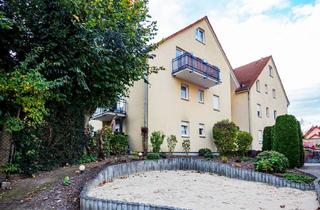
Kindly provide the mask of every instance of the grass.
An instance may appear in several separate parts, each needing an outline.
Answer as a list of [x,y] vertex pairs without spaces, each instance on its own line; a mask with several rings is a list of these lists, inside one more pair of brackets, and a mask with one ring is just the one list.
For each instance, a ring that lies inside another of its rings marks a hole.
[[298,173],[288,172],[283,174],[283,177],[288,180],[296,183],[304,183],[308,184],[313,182],[315,179],[316,178],[312,177]]

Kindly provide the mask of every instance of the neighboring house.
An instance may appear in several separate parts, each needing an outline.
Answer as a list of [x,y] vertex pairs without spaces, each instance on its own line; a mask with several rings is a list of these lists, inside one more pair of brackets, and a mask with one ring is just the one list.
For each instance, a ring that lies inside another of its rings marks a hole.
[[289,105],[289,101],[282,83],[272,56],[266,57],[234,69],[234,72],[240,85],[238,88],[234,85],[231,86],[234,91],[232,97],[232,120],[239,126],[241,130],[246,131],[251,133],[253,137],[252,149],[256,150],[260,150],[262,146],[263,131],[266,126],[274,125],[277,116],[282,115],[287,113],[287,109]]
[[313,147],[317,145],[320,145],[320,126],[312,126],[304,135],[304,145],[305,147],[309,147],[309,148]]
[[[113,130],[128,133],[131,151],[140,151],[144,150],[142,133],[148,128],[149,146],[151,133],[155,131],[162,131],[166,136],[173,135],[177,136],[178,142],[176,148],[177,152],[183,152],[181,144],[184,139],[191,139],[191,152],[197,152],[201,148],[209,148],[216,152],[216,148],[213,143],[212,128],[215,123],[224,119],[233,120],[243,130],[250,132],[254,136],[253,149],[260,149],[259,139],[263,135],[257,132],[263,131],[264,127],[274,123],[274,116],[287,113],[288,100],[272,58],[268,57],[239,68],[234,71],[233,70],[223,49],[207,17],[204,17],[161,41],[159,46],[153,53],[156,57],[148,62],[152,66],[163,66],[166,70],[148,76],[148,86],[143,80],[135,82],[134,86],[130,89],[130,93],[128,98],[118,103],[115,107],[107,109],[99,108],[92,118],[102,121],[106,124],[112,124]],[[166,139],[160,149],[164,152],[168,151]],[[256,81],[260,82],[260,92],[256,91]],[[260,103],[260,115],[258,118],[256,108]],[[268,117],[264,115],[268,106],[269,110]],[[269,86],[266,94],[265,84]]]

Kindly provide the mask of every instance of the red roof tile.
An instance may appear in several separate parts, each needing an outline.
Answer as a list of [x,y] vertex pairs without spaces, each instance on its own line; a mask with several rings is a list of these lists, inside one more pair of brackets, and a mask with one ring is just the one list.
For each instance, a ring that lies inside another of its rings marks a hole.
[[265,57],[258,60],[245,65],[239,67],[235,69],[234,70],[235,75],[240,84],[240,87],[236,90],[238,91],[249,90],[255,82],[258,77],[270,59],[272,57],[270,56],[266,57]]

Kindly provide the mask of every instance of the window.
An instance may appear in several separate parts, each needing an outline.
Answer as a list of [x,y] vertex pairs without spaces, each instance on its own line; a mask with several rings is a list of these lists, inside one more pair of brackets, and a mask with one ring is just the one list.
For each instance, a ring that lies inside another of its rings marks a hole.
[[182,56],[181,55],[185,52],[183,50],[177,47],[176,50],[176,57]]
[[198,93],[198,102],[200,103],[204,103],[204,91],[203,90],[199,90]]
[[199,125],[199,136],[201,137],[205,137],[205,125],[201,123]]
[[269,65],[269,76],[272,77],[273,77],[273,70],[272,66]]
[[268,86],[269,85],[265,84],[265,93],[268,94]]
[[189,92],[188,87],[187,85],[181,85],[181,98],[186,100],[190,99],[187,97],[189,97],[189,93],[187,92]]
[[270,114],[269,107],[266,107],[266,115],[269,119]]
[[196,39],[201,42],[204,43],[205,35],[205,33],[203,29],[199,28],[197,28],[196,33]]
[[220,97],[216,95],[214,95],[213,98],[213,109],[217,111],[221,110],[220,109]]
[[263,140],[263,132],[264,131],[260,130],[258,132],[258,140],[259,144],[262,144]]
[[257,92],[260,92],[260,81],[258,79],[256,82],[256,88]]
[[277,112],[278,111],[274,110],[274,120],[276,120],[277,116]]
[[261,105],[259,104],[257,104],[257,116],[261,118],[262,116],[261,109]]
[[275,99],[276,97],[276,90],[274,88],[272,91],[273,98]]
[[184,137],[189,137],[189,122],[182,121],[181,124],[181,136]]

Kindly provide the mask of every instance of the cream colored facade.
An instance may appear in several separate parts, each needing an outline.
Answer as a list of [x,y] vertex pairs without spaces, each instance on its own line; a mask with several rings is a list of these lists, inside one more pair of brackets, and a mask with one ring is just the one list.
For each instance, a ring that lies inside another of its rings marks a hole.
[[[271,57],[254,83],[248,91],[244,91],[239,93],[234,92],[232,99],[232,120],[239,126],[241,130],[246,131],[251,133],[253,137],[252,149],[256,150],[260,150],[262,147],[262,139],[263,131],[266,126],[271,126],[275,124],[275,120],[277,116],[282,115],[287,113],[289,102],[282,84],[276,67],[272,57]],[[258,116],[258,104],[261,108],[261,114],[262,115]],[[257,90],[257,82],[260,83],[260,91]],[[270,76],[269,70],[270,66],[272,69],[272,76]],[[273,89],[275,92],[275,98],[274,96]]]

